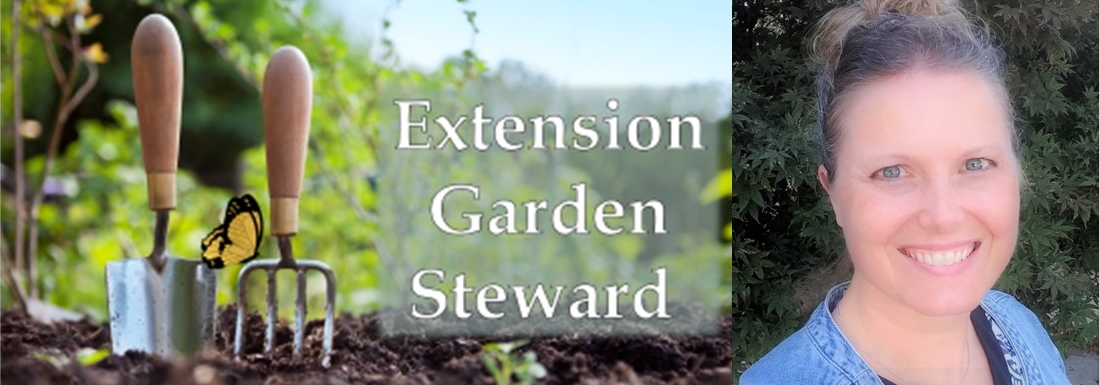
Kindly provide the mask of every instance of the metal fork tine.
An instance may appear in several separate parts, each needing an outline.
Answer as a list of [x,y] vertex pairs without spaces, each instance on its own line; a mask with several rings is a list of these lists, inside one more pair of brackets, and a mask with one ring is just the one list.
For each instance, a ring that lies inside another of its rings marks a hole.
[[296,269],[297,281],[297,289],[296,310],[295,323],[294,346],[293,350],[295,357],[299,354],[303,344],[304,328],[304,322],[306,315],[306,270],[300,266]]
[[245,278],[248,273],[255,265],[247,265],[243,267],[238,276],[238,283],[237,291],[238,295],[237,310],[237,318],[235,327],[234,350],[234,355],[239,355],[242,349],[243,337],[242,339],[243,329],[243,324],[245,319],[247,306],[246,301],[246,289],[245,291],[246,282]]
[[[268,283],[268,297],[267,341],[265,341],[265,352],[270,352],[274,346],[274,326],[277,321],[277,293],[273,291],[275,278],[279,269],[291,269],[296,271],[297,291],[294,342],[294,356],[298,357],[304,345],[305,325],[307,306],[306,274],[310,270],[318,271],[325,277],[326,283],[325,323],[324,325],[322,366],[330,368],[334,331],[336,284],[334,274],[330,268],[322,262],[311,260],[258,260],[247,264],[241,271],[238,278],[238,309],[234,347],[234,354],[239,356],[243,349],[244,323],[247,309],[246,302],[246,288],[247,276],[255,270],[262,269],[267,273]],[[276,304],[271,303],[273,297]]]
[[327,266],[323,266],[324,268],[320,270],[324,275],[326,279],[327,293],[326,299],[323,350],[324,348],[324,356],[322,362],[323,367],[329,367],[333,341],[335,316],[334,313],[335,306],[336,284],[334,273]]
[[264,352],[270,352],[274,347],[275,332],[278,314],[277,311],[278,304],[277,291],[277,268],[267,268],[267,284],[268,288],[266,297],[267,301],[267,323]]
[[311,260],[297,261],[302,271],[310,270],[315,270],[321,273],[325,277],[326,283],[326,297],[325,312],[324,339],[323,344],[324,354],[322,365],[327,368],[330,364],[330,358],[333,344],[332,337],[334,333],[336,284],[334,273],[327,265],[322,262]]

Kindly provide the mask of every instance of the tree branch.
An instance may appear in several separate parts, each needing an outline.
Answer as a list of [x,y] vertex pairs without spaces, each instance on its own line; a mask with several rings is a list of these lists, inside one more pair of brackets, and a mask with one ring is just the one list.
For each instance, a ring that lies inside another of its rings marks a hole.
[[56,47],[49,40],[53,40],[47,37],[51,32],[41,21],[42,15],[40,10],[38,9],[39,21],[35,28],[41,37],[42,35],[45,49],[52,71],[59,85],[61,84],[65,84],[69,81],[65,76],[62,70],[60,61],[57,56]]
[[[2,269],[4,281],[10,289],[10,291],[17,308],[26,310],[26,301],[23,292],[21,282],[15,276],[11,267]],[[2,237],[0,237],[0,253],[2,253],[4,261],[11,261],[11,254],[10,249]]]
[[[44,200],[45,193],[44,188],[60,149],[61,136],[64,126],[73,110],[87,94],[94,85],[98,78],[98,72],[94,64],[84,60],[79,50],[72,50],[72,61],[67,80],[76,80],[82,61],[89,69],[88,77],[75,95],[72,93],[76,83],[67,81],[58,85],[61,91],[61,95],[44,160],[40,179],[29,208],[29,228],[27,254],[26,276],[32,278],[32,284],[28,289],[29,298],[38,298],[37,285],[33,283],[36,276],[36,259],[38,243],[38,231],[39,209]],[[80,37],[71,16],[66,18],[66,24],[69,28],[71,47],[80,47]],[[59,70],[60,64],[56,64],[55,71]],[[46,42],[47,46],[54,47],[50,43]],[[44,35],[43,40],[49,39]]]
[[[21,9],[21,0],[14,0],[12,14],[12,57],[13,117],[14,165],[16,178],[15,187],[15,211],[16,216],[14,246],[14,263],[8,264],[2,269],[11,289],[12,294],[20,308],[25,309],[25,289],[23,280],[17,279],[14,272],[22,272],[24,267],[26,240],[25,236],[27,215],[25,206],[26,186],[24,159],[24,144],[21,128],[23,117],[22,110],[20,44],[20,33],[22,28],[20,20]],[[5,254],[10,259],[11,255]]]
[[98,80],[98,66],[89,60],[82,60],[84,63],[88,71],[88,77],[82,85],[72,97],[64,112],[64,116],[66,120],[71,114],[75,107],[81,103],[82,101],[92,89]]
[[72,51],[73,47],[70,46],[70,42],[56,32],[49,28],[45,28],[41,30],[43,36],[51,40],[57,44],[62,46]]

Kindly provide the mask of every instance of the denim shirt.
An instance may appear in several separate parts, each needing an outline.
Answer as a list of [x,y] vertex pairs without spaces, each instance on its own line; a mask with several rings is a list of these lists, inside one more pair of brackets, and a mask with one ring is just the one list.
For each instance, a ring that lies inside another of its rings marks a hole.
[[[830,312],[838,303],[847,287],[848,282],[833,287],[811,316],[806,325],[785,340],[743,373],[739,383],[745,385],[793,384],[810,385],[883,385],[879,377],[857,353],[838,328]],[[1071,385],[1067,377],[1065,365],[1062,357],[1036,316],[1026,307],[1006,293],[990,290],[983,298],[980,305],[987,314],[999,324],[1007,340],[1014,349],[1021,363],[1021,370],[1026,381],[1015,385]]]

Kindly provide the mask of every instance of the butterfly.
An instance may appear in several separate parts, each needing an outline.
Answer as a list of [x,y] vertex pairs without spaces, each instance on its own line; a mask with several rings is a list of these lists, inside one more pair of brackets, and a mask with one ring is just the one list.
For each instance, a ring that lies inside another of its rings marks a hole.
[[263,235],[263,221],[261,211],[258,203],[249,193],[239,197],[234,197],[229,201],[222,224],[209,233],[202,241],[202,261],[212,269],[218,269],[233,264],[246,262],[256,257]]

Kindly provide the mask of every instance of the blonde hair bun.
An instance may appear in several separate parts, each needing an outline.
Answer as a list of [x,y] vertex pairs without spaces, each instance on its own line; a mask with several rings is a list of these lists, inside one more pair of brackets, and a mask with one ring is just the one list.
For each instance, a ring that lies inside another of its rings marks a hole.
[[840,54],[844,40],[849,31],[861,24],[868,22],[888,12],[895,12],[906,15],[917,16],[937,16],[958,27],[969,27],[970,25],[963,12],[954,0],[857,0],[846,6],[829,11],[815,26],[811,43],[811,57],[820,64],[826,64],[833,63]]

